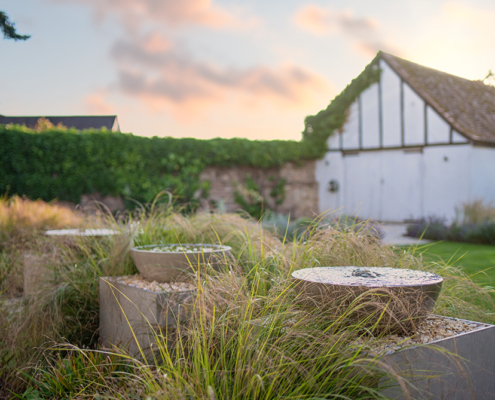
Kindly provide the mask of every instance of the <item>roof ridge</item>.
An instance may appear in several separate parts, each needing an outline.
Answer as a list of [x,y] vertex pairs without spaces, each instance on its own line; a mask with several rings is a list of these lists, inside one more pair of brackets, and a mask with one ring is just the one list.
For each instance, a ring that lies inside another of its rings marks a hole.
[[[436,97],[430,93],[444,85],[443,92],[450,90],[450,96],[457,97],[464,94],[466,98],[466,103],[464,106],[469,108],[468,100],[472,100],[476,105],[479,104],[479,100],[485,100],[481,97],[488,95],[493,97],[492,102],[495,108],[495,88],[484,84],[482,81],[468,79],[429,67],[380,51],[379,55],[417,94],[425,100],[427,104],[437,112],[450,126],[463,135],[470,139],[477,141],[486,141],[495,142],[495,133],[491,128],[487,138],[486,121],[481,121],[485,131],[484,134],[475,129],[479,123],[463,124],[458,121],[460,114],[472,114],[463,119],[467,122],[471,118],[472,122],[485,110],[477,110],[473,107],[468,111],[463,109],[459,109],[458,105],[454,104],[454,99],[447,99],[441,96],[446,93],[437,93]],[[466,89],[469,85],[477,89],[482,89],[484,93],[477,93],[478,98],[473,98],[472,93],[468,93],[472,96],[467,96]],[[420,75],[433,75],[435,79],[428,85],[425,81],[425,77]],[[415,70],[427,73],[425,74],[418,74]],[[452,114],[459,114],[456,119]],[[445,85],[445,81],[448,81],[449,85]],[[450,89],[445,87],[450,85]],[[451,84],[456,82],[458,85]],[[482,86],[478,86],[481,82]]]

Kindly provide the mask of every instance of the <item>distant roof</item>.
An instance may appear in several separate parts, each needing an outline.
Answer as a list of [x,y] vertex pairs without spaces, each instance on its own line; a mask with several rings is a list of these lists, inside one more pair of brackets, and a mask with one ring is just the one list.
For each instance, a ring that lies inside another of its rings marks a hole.
[[34,128],[39,118],[45,118],[55,125],[61,124],[69,128],[73,127],[79,130],[90,129],[90,128],[99,129],[104,127],[112,131],[120,131],[118,120],[116,115],[94,116],[4,116],[0,115],[0,124],[17,124],[24,125],[31,128]]
[[385,60],[397,73],[415,91],[457,131],[473,141],[490,144],[495,143],[495,87],[486,85],[481,81],[473,81],[420,65],[380,51],[377,55]]

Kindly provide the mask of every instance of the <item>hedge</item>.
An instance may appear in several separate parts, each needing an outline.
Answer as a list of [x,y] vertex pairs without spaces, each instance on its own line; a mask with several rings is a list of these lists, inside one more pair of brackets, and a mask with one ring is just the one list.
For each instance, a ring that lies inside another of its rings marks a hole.
[[148,202],[162,190],[169,190],[186,202],[191,200],[200,186],[199,177],[204,168],[215,165],[223,167],[246,166],[265,168],[280,166],[288,162],[300,162],[305,159],[316,159],[324,154],[326,148],[303,142],[274,140],[270,141],[254,141],[246,139],[220,139],[202,140],[190,138],[155,137],[149,138],[102,130],[51,129],[40,133],[22,126],[0,125],[0,193],[23,195],[33,199],[42,199],[48,201],[55,199],[79,202],[81,194],[98,192],[104,195],[121,195],[142,202]]

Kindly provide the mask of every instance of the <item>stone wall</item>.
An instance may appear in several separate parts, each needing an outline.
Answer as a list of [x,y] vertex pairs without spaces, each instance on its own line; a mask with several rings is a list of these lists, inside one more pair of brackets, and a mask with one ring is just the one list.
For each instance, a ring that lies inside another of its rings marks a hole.
[[[277,168],[264,169],[251,167],[234,167],[230,168],[214,167],[208,167],[202,172],[200,177],[201,181],[210,181],[210,188],[207,199],[202,201],[203,207],[207,209],[219,204],[228,212],[236,211],[240,209],[239,205],[235,203],[234,194],[238,186],[244,184],[249,175],[256,183],[269,208],[279,213],[290,214],[291,218],[310,217],[315,217],[319,213],[318,194],[318,184],[315,177],[315,161],[308,161],[301,165],[289,163]],[[278,205],[270,194],[277,185],[281,179],[285,179],[285,197],[282,203]]]

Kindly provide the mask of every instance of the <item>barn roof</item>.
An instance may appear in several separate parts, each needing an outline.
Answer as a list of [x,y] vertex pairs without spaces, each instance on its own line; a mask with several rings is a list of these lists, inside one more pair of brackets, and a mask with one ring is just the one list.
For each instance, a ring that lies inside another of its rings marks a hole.
[[116,115],[90,116],[6,116],[0,115],[0,124],[15,124],[24,125],[31,128],[34,128],[39,118],[45,118],[55,125],[61,124],[69,128],[73,127],[79,130],[90,129],[92,128],[97,129],[105,128],[112,131],[120,131],[118,120]]
[[408,85],[414,90],[457,131],[473,141],[490,144],[495,143],[495,87],[486,85],[481,81],[473,81],[420,65],[400,58],[384,52],[379,52],[378,56],[385,60]]

